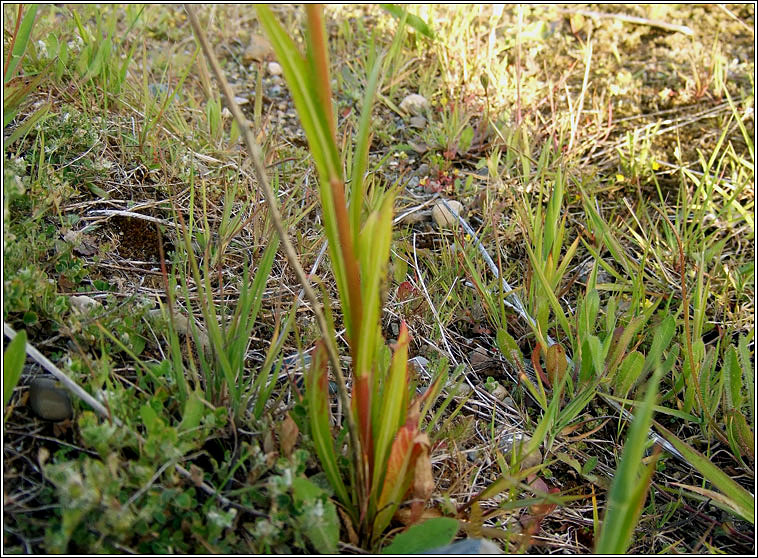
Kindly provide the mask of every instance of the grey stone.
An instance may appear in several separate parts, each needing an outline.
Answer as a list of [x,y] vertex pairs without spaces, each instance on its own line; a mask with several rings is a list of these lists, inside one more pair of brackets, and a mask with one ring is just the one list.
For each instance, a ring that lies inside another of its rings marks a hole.
[[73,409],[69,394],[64,388],[60,387],[54,379],[45,377],[39,377],[32,380],[30,386],[29,403],[33,411],[42,419],[53,421],[61,421],[73,417]]
[[486,539],[474,538],[466,538],[441,547],[425,551],[421,554],[440,555],[463,554],[502,554],[500,548],[491,541]]
[[423,116],[412,116],[410,119],[410,126],[414,128],[421,129],[423,129],[426,125],[427,121],[426,120]]

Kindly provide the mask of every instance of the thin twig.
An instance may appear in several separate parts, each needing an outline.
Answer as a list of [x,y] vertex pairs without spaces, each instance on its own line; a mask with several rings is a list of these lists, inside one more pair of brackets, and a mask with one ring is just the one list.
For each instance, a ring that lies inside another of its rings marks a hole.
[[561,10],[561,13],[568,14],[575,14],[598,19],[603,18],[610,18],[625,22],[638,24],[661,28],[667,30],[682,33],[689,36],[694,36],[694,32],[690,27],[667,23],[663,21],[638,17],[624,14],[604,13],[594,11],[582,10]]
[[[132,211],[120,210],[91,210],[88,214],[95,216],[107,216],[105,217],[118,216],[139,219],[167,226],[174,227],[176,223],[168,220],[138,213]],[[202,233],[204,231],[198,227],[192,227],[198,232]]]

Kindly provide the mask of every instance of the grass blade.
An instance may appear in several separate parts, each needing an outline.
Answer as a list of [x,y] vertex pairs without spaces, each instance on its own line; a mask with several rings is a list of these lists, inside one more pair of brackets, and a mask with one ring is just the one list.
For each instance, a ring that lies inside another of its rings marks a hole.
[[663,437],[673,445],[705,478],[735,504],[733,512],[753,524],[755,519],[755,498],[744,488],[737,483],[723,471],[706,457],[686,443],[682,441],[671,432],[656,422],[652,422]]
[[[9,59],[6,64],[4,71],[4,84],[8,83],[15,75],[16,70],[22,59],[30,39],[31,33],[38,8],[38,4],[32,4],[23,18],[16,37],[15,37],[11,54]],[[24,9],[20,5],[19,10]]]
[[649,467],[640,474],[640,464],[644,455],[648,431],[653,417],[653,407],[662,370],[659,366],[650,381],[644,401],[637,410],[626,440],[621,461],[615,473],[609,494],[607,511],[595,550],[597,554],[624,554],[628,548],[635,527],[642,509],[652,469]]

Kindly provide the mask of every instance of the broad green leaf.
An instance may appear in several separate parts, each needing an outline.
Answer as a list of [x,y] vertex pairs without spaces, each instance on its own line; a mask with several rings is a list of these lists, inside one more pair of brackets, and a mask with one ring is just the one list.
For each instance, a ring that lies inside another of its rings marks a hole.
[[[752,364],[748,347],[748,340],[747,336],[741,335],[738,342],[739,354],[739,358],[743,376],[744,383],[748,394],[754,394],[754,367]],[[755,429],[754,398],[752,395],[747,398],[749,407],[749,415],[748,419],[754,430]]]
[[615,390],[617,395],[625,397],[631,387],[637,380],[641,374],[643,369],[645,358],[639,351],[631,351],[624,359],[621,363],[615,377]]
[[194,391],[189,394],[189,395],[184,405],[184,409],[181,422],[179,426],[179,432],[186,432],[198,427],[203,416],[204,404],[202,396],[198,392]]
[[497,332],[497,336],[496,338],[498,347],[502,354],[509,362],[514,363],[514,358],[519,358],[521,353],[518,345],[511,335],[503,328],[499,328]]
[[392,221],[394,193],[387,193],[380,208],[369,216],[360,233],[358,247],[361,277],[361,295],[363,302],[363,323],[360,329],[360,336],[352,341],[357,344],[357,360],[354,364],[354,372],[358,377],[369,372],[374,361],[375,350],[381,337],[380,322],[381,285],[388,264],[392,237]]
[[381,550],[381,554],[418,554],[450,543],[458,532],[459,523],[456,519],[445,517],[438,517],[410,527],[408,530],[395,536],[391,543]]
[[470,125],[466,125],[461,133],[458,144],[458,152],[462,154],[466,153],[471,145],[474,135],[474,128]]
[[730,444],[734,452],[743,456],[747,456],[752,463],[754,461],[755,453],[755,437],[747,423],[745,416],[737,410],[732,409],[727,411],[725,415],[726,429]]
[[339,540],[339,521],[335,505],[327,496],[323,490],[308,479],[303,477],[294,477],[292,481],[292,491],[294,504],[302,514],[297,517],[304,533],[319,552],[325,554],[336,554]]
[[585,334],[593,334],[596,330],[596,320],[599,310],[600,300],[598,291],[593,288],[586,295],[582,309],[581,317],[583,332]]
[[590,335],[584,341],[582,347],[582,362],[580,376],[580,383],[591,381],[601,376],[605,365],[605,357],[603,344],[598,337],[594,335]]

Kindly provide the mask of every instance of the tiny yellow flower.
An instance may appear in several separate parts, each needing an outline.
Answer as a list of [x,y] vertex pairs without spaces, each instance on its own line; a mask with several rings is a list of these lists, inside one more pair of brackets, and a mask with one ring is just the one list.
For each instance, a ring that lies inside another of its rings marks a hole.
[[652,170],[656,171],[660,169],[660,165],[657,161],[653,161],[651,166],[652,168]]
[[617,182],[624,182],[625,180],[625,176],[621,174],[617,174],[616,177],[615,176]]

